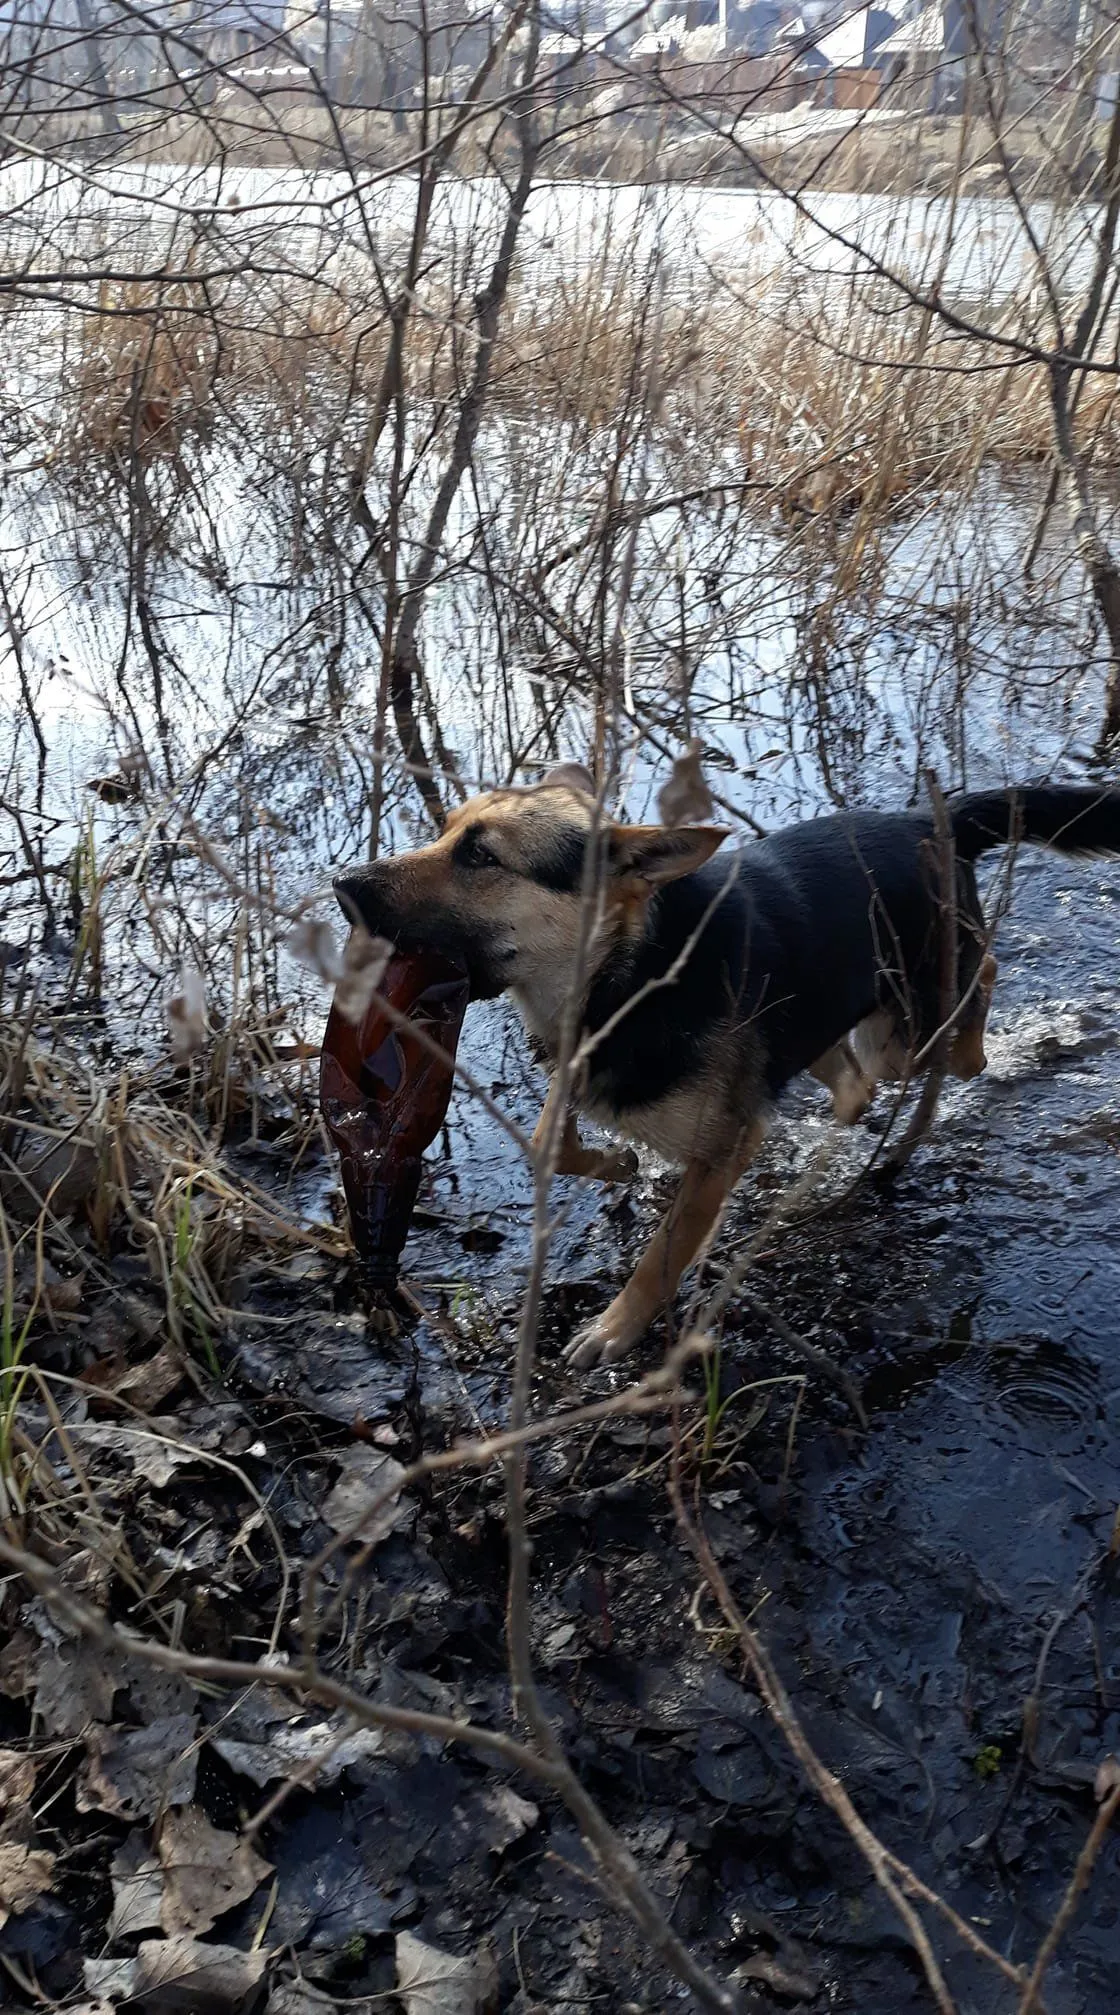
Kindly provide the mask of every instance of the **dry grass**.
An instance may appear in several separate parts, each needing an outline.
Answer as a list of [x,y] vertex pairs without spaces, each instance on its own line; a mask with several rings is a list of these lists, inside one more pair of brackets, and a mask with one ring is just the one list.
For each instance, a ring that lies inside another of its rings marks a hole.
[[[654,361],[648,296],[639,285],[596,278],[534,287],[529,276],[515,288],[498,339],[491,396],[492,411],[587,435],[642,423],[642,387],[655,367],[664,466],[728,468],[727,445],[737,443],[739,476],[788,511],[890,510],[934,489],[968,483],[985,460],[1012,466],[1050,457],[1051,427],[1045,370],[1028,362],[1005,363],[984,346],[928,336],[918,310],[896,312],[887,326],[872,305],[832,319],[777,314],[766,282],[716,292],[695,308],[668,307],[659,322]],[[229,445],[265,422],[279,444],[312,426],[320,446],[361,426],[382,376],[389,328],[381,305],[333,282],[288,289],[276,303],[226,301],[221,338],[182,291],[104,286],[96,308],[70,334],[55,454],[71,468],[95,459],[172,458],[222,432]],[[430,291],[410,331],[405,360],[407,390],[416,409],[439,418],[456,412],[473,344],[469,302]],[[1090,378],[1078,411],[1079,439],[1090,465],[1112,468],[1120,451],[1120,414],[1115,378]]]

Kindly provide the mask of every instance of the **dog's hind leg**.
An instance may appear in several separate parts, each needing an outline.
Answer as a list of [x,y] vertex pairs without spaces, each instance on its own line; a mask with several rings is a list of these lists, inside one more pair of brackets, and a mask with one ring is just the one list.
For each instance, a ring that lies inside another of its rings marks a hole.
[[951,1075],[966,1082],[985,1070],[987,1060],[984,1044],[985,1026],[998,969],[996,959],[988,952],[980,961],[975,990],[955,1035],[949,1055],[947,1068]]
[[[638,1158],[630,1148],[600,1149],[586,1146],[581,1140],[575,1119],[570,1112],[565,1118],[564,1128],[554,1172],[612,1183],[631,1181],[638,1171]],[[541,1150],[550,1118],[548,1100],[531,1138],[531,1146],[537,1153]]]
[[711,1238],[727,1199],[743,1171],[760,1148],[766,1129],[760,1119],[749,1126],[737,1154],[719,1166],[695,1158],[686,1164],[678,1194],[623,1290],[600,1316],[580,1328],[565,1353],[566,1362],[580,1368],[613,1362],[625,1355],[640,1339],[659,1310],[674,1299],[681,1277]]
[[876,1086],[875,1079],[862,1068],[847,1040],[834,1044],[809,1066],[811,1075],[831,1091],[834,1116],[841,1125],[852,1125],[866,1112],[874,1097]]

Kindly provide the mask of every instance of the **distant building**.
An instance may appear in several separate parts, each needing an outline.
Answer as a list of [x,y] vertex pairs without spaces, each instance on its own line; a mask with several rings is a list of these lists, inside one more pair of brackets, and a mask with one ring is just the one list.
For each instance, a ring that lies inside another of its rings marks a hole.
[[897,24],[894,16],[882,7],[869,5],[847,13],[841,21],[816,37],[815,46],[830,69],[850,68],[859,69],[870,67],[875,50],[894,32]]

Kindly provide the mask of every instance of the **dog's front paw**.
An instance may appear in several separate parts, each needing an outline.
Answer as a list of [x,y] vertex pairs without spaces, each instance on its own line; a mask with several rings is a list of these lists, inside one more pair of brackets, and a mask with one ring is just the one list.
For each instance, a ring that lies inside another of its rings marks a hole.
[[612,1303],[602,1314],[582,1325],[576,1332],[563,1354],[565,1362],[577,1370],[611,1364],[627,1354],[639,1339],[646,1325],[635,1321],[618,1303]]

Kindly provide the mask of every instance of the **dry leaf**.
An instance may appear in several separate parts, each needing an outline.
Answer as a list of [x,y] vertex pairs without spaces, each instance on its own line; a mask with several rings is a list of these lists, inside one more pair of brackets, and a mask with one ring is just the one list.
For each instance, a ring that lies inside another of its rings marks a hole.
[[[108,2007],[113,2000],[129,1997],[133,1993],[139,1961],[134,1958],[108,1959],[88,1959],[83,1960],[83,1978],[86,1989],[99,1997],[99,2006]],[[83,2015],[83,2011],[76,2010],[71,2015]]]
[[143,1941],[138,1950],[133,1990],[136,1997],[172,1987],[177,1991],[163,2003],[151,2003],[152,2013],[161,2006],[185,2010],[195,2007],[206,2010],[208,2015],[218,2015],[219,2010],[237,2011],[252,1997],[265,1971],[268,1956],[262,1952],[245,1952],[223,1945],[203,1943],[188,1935],[180,1934],[158,1941]]
[[95,1727],[87,1732],[88,1763],[76,1794],[79,1810],[101,1809],[128,1819],[153,1818],[167,1807],[187,1804],[193,1799],[197,1769],[194,1716],[179,1714],[155,1721],[146,1728],[128,1731]]
[[359,925],[353,928],[340,955],[331,925],[324,920],[304,917],[285,940],[286,949],[335,989],[334,1004],[346,1019],[356,1023],[362,1019],[379,984],[393,949],[386,940],[373,936]]
[[658,794],[658,809],[662,824],[670,828],[710,822],[715,818],[715,805],[701,768],[702,743],[693,737],[688,743],[684,752],[674,760],[670,777]]
[[407,2015],[482,2015],[496,1989],[496,1971],[491,1953],[482,1949],[469,1959],[456,1958],[424,1943],[409,1932],[397,1935],[395,1947],[398,1996]]
[[[360,1444],[349,1450],[343,1458],[341,1474],[322,1506],[322,1516],[334,1532],[349,1534],[357,1528],[356,1537],[361,1544],[376,1543],[395,1530],[412,1523],[416,1515],[415,1504],[399,1501],[400,1483],[406,1472],[394,1458],[368,1445]],[[368,1524],[360,1523],[373,1506],[388,1497]]]
[[186,1065],[204,1044],[206,1034],[205,984],[203,977],[195,967],[184,966],[180,972],[179,990],[168,998],[166,1010],[172,1058],[177,1065]]
[[340,1714],[329,1720],[308,1721],[287,1702],[276,1704],[256,1693],[244,1697],[232,1711],[224,1710],[221,1720],[209,1735],[209,1743],[231,1768],[260,1787],[298,1773],[302,1783],[324,1785],[334,1783],[344,1770],[381,1753],[384,1745],[380,1731],[367,1728],[348,1729],[346,1716]]
[[506,1785],[492,1785],[483,1793],[481,1802],[494,1821],[493,1828],[488,1830],[487,1843],[490,1851],[500,1855],[537,1824],[540,1816],[539,1808]]
[[128,1367],[113,1388],[116,1394],[127,1399],[140,1413],[148,1413],[162,1402],[182,1382],[184,1366],[182,1352],[177,1344],[167,1340],[150,1359]]
[[342,975],[342,961],[332,927],[327,921],[308,916],[301,919],[284,941],[285,949],[294,957],[315,972],[320,979],[333,986]]
[[165,1932],[205,1932],[211,1929],[219,1916],[249,1898],[273,1867],[236,1835],[216,1829],[197,1805],[168,1814],[160,1830],[158,1853],[166,1875],[161,1921]]
[[103,1422],[87,1421],[70,1425],[69,1433],[78,1444],[89,1444],[124,1457],[137,1473],[159,1490],[170,1482],[177,1469],[200,1459],[198,1450],[172,1440],[180,1434],[179,1423],[172,1417],[152,1416],[145,1426],[126,1426]]
[[[306,1979],[284,1981],[272,1987],[264,2015],[338,2015],[337,2003],[331,1996],[316,1988]],[[365,2000],[347,2001],[347,2015],[373,2015],[374,2002]]]
[[5,1748],[0,1750],[0,1836],[6,1838],[25,1837],[30,1824],[30,1803],[35,1783],[36,1765],[31,1757],[22,1752]]
[[161,1929],[161,1905],[163,1893],[163,1873],[144,1832],[134,1829],[118,1849],[110,1864],[114,1903],[107,1934],[111,1941],[146,1930]]
[[0,1692],[9,1698],[22,1699],[28,1697],[37,1681],[41,1646],[38,1639],[26,1627],[20,1626],[11,1632],[6,1642],[0,1645]]
[[0,1840],[0,1929],[12,1914],[24,1911],[42,1894],[49,1890],[56,1857],[52,1853],[31,1848],[21,1842],[13,1840]]
[[50,1735],[71,1736],[82,1734],[91,1725],[108,1720],[120,1678],[89,1645],[78,1641],[64,1641],[56,1649],[44,1651],[34,1696],[34,1709]]
[[736,1981],[758,1981],[768,1986],[777,1994],[787,1999],[808,2001],[816,1998],[820,1990],[820,1978],[812,1970],[785,1957],[781,1953],[769,1954],[760,1952],[752,1955],[735,1968],[731,1978]]
[[394,948],[384,939],[372,936],[359,926],[351,931],[344,950],[341,973],[335,988],[334,1005],[344,1018],[356,1024],[363,1018],[378,987]]

